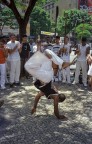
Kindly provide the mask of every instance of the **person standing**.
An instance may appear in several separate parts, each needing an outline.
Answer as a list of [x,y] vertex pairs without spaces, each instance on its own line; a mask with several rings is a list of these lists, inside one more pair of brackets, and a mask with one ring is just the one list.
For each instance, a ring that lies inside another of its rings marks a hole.
[[[59,53],[60,57],[62,58],[64,62],[70,62],[70,58],[71,48],[71,44],[69,43],[69,39],[66,35],[64,38],[64,42],[65,43],[61,44],[61,47]],[[66,81],[69,85],[71,83],[70,80],[70,67],[65,68],[67,69],[62,69],[62,74],[63,82],[66,83]]]
[[20,54],[19,54],[21,50],[21,46],[19,41],[16,40],[16,38],[15,34],[11,34],[10,36],[10,40],[7,44],[7,46],[9,54],[8,60],[10,64],[10,86],[11,88],[15,85],[14,84],[17,86],[20,85],[19,79],[20,75]]
[[29,78],[29,74],[25,71],[24,67],[25,63],[30,57],[30,46],[27,40],[27,35],[23,35],[22,38],[21,50],[20,54],[21,60],[21,76],[20,74],[21,77],[26,76],[26,78]]
[[1,79],[0,77],[0,83],[1,89],[5,89],[5,85],[6,73],[6,65],[5,62],[6,64],[6,59],[8,55],[8,52],[4,44],[4,43],[3,39],[0,39],[0,75]]
[[[56,36],[55,40],[55,44],[53,46],[52,50],[57,56],[58,54],[61,46],[60,41],[60,36]],[[58,65],[57,65],[53,63],[52,65],[53,65],[54,74],[53,81],[58,81],[58,78],[61,82],[61,71],[60,69],[58,74],[58,69],[59,69]],[[58,75],[58,76],[57,77],[57,75]]]
[[81,40],[81,44],[78,45],[76,50],[75,53],[76,54],[78,55],[76,66],[75,77],[74,85],[75,84],[79,83],[79,78],[81,68],[82,70],[82,81],[84,86],[86,87],[87,85],[87,59],[86,61],[87,56],[90,52],[90,48],[88,44],[87,45],[87,41],[86,37],[83,37]]

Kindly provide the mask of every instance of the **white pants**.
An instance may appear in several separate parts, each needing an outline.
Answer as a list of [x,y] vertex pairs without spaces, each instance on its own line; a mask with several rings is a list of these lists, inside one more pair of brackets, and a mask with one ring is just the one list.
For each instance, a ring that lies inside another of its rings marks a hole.
[[63,82],[71,83],[70,82],[70,67],[65,68],[67,69],[62,69],[62,74]]
[[78,83],[79,83],[80,68],[81,70],[82,68],[82,78],[83,84],[87,84],[87,62],[85,61],[77,61],[76,65],[75,78],[75,82]]
[[1,78],[0,82],[1,88],[5,87],[5,81],[6,71],[6,67],[5,62],[4,64],[0,64],[0,68]]
[[19,81],[20,73],[20,60],[15,60],[17,61],[10,61],[10,82],[11,84],[15,82],[16,83],[20,82]]

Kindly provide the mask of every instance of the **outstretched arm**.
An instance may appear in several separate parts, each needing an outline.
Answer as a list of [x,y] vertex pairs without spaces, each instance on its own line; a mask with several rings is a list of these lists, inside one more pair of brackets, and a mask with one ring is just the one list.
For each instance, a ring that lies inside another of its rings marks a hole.
[[73,64],[76,63],[77,59],[77,55],[73,60],[72,62],[63,62],[62,67],[64,69]]

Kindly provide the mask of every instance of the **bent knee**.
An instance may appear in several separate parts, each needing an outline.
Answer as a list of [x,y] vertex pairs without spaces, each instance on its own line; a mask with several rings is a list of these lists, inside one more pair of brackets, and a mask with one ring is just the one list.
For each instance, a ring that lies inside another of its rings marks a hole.
[[67,97],[63,94],[59,94],[59,102],[63,102],[66,98]]

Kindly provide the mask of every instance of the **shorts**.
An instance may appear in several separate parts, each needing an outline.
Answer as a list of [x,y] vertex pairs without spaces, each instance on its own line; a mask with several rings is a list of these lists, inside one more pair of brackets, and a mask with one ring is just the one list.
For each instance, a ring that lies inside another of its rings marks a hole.
[[58,94],[57,91],[55,91],[52,87],[52,82],[51,81],[48,83],[44,85],[38,80],[36,80],[36,82],[34,84],[37,89],[38,89],[42,92],[43,92],[45,96],[49,99],[50,99],[50,95],[54,94]]
[[88,75],[91,76],[92,76],[92,63],[90,67],[89,66]]

